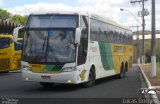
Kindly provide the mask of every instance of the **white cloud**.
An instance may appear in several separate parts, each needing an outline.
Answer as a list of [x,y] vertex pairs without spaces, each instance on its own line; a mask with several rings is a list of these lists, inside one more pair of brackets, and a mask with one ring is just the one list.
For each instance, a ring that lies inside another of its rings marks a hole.
[[0,0],[0,5],[2,5],[3,4],[3,0]]
[[96,4],[94,5],[99,4],[109,4],[107,5],[114,4],[120,4],[124,3],[125,0],[115,0],[117,1],[113,0],[77,0],[81,3],[88,4]]
[[18,6],[10,9],[8,9],[8,11],[14,14],[29,15],[27,14],[34,13],[43,13],[48,12],[46,13],[50,12],[64,10],[68,11],[71,10],[71,7],[68,6],[60,3],[56,4],[42,3],[41,1],[40,3],[34,4],[30,4],[22,6]]
[[[73,7],[65,4],[59,3],[49,3],[41,2],[34,4],[27,4],[23,6],[19,6],[12,8],[8,9],[8,11],[14,14],[18,14],[27,15],[31,13],[49,13],[57,11],[75,11],[88,12],[96,14],[98,14],[107,18],[113,19],[114,20],[125,25],[131,26],[135,25],[139,25],[137,21],[131,15],[131,14],[124,11],[120,11],[120,8],[124,8],[130,11],[131,12],[141,21],[141,17],[137,17],[137,13],[140,9],[140,5],[132,6],[128,0],[78,0],[78,3],[81,5],[79,6]],[[149,29],[150,31],[151,25],[151,15],[145,17],[146,21],[146,29]],[[160,29],[160,19],[158,12],[159,14],[160,10],[157,6],[156,10],[157,16],[157,28]],[[149,1],[145,6],[150,12],[151,10],[150,5],[151,5]],[[159,0],[156,4],[160,4]],[[1,1],[3,0],[0,0]]]
[[[102,2],[99,3],[94,5],[95,6],[87,4],[82,6],[73,7],[60,3],[56,4],[52,4],[41,2],[40,3],[34,4],[28,4],[23,6],[19,6],[12,8],[8,9],[8,11],[14,14],[20,14],[24,15],[32,13],[42,13],[46,12],[61,11],[75,11],[90,12],[96,14],[97,14],[108,17],[112,17],[113,18],[114,16],[114,19],[118,17],[115,15],[109,15],[115,13],[113,14],[119,13],[119,8],[110,8],[109,4],[106,3],[106,2],[103,4],[101,4]],[[102,0],[104,1],[106,0]],[[110,3],[112,3],[111,1]],[[116,20],[118,20],[117,18]]]
[[116,16],[115,14],[115,16],[113,15],[111,16],[110,13],[113,12],[114,12],[114,14],[118,13],[119,12],[119,8],[114,8],[110,9],[108,5],[104,4],[100,5],[101,4],[96,4],[95,6],[91,5],[87,5],[89,4],[81,6],[73,7],[60,3],[56,4],[52,4],[40,2],[41,3],[34,4],[30,4],[22,6],[14,7],[15,8],[8,9],[8,11],[14,14],[20,14],[24,15],[32,13],[45,13],[45,12],[47,13],[55,11],[73,11],[88,12],[92,13],[97,14],[108,17],[113,17],[112,18],[114,17],[114,19],[118,20]]

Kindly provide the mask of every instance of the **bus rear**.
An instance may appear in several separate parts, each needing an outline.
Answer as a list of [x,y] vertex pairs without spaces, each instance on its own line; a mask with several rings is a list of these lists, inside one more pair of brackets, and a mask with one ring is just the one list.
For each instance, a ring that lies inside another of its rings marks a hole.
[[13,40],[13,36],[11,35],[0,35],[0,72],[6,72],[17,69],[20,69],[21,65],[20,66],[21,56],[21,43],[18,50],[17,48],[16,50],[17,45],[15,44]]
[[12,67],[11,68],[12,65],[12,61],[14,61],[10,59],[12,59],[12,49],[11,38],[12,40],[11,36],[0,35],[0,72],[5,72],[9,71]]

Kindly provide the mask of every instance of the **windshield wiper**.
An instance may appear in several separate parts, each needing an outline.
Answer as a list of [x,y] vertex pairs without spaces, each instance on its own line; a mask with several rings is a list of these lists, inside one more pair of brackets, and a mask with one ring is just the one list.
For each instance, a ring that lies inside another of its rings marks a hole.
[[45,53],[45,48],[47,36],[46,38],[46,35],[43,43],[43,53]]

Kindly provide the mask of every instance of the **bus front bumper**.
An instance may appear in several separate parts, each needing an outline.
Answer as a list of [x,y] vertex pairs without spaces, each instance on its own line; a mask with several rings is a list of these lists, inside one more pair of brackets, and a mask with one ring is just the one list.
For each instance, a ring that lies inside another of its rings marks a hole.
[[80,79],[80,78],[79,74],[75,71],[69,72],[65,72],[53,74],[43,73],[35,73],[31,71],[22,70],[22,78],[24,81],[28,81],[43,82],[47,82],[60,83],[64,83],[68,84],[66,83],[70,84],[68,83],[73,84],[77,84],[82,82]]

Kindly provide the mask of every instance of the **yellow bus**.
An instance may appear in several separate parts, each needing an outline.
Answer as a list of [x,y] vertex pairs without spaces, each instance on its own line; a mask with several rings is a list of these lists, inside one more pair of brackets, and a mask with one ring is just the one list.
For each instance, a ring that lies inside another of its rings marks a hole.
[[[21,65],[20,63],[21,61],[21,52],[22,44],[20,42],[16,43],[13,40],[13,36],[11,35],[0,35],[0,72],[7,72],[13,70],[20,69]],[[22,38],[17,39],[20,41],[22,41]]]
[[[51,14],[33,14],[29,16],[28,21],[26,25],[23,29],[25,30],[24,39],[22,58],[22,77],[24,81],[31,81],[40,82],[41,85],[45,87],[51,86],[55,83],[63,83],[76,84],[83,83],[84,85],[89,87],[94,85],[96,79],[103,78],[109,76],[115,75],[119,75],[120,79],[124,77],[126,72],[132,67],[133,52],[132,37],[132,33],[130,29],[114,22],[99,16],[95,15],[75,13],[55,13]],[[14,36],[17,37],[20,28],[16,28],[14,31]]]

